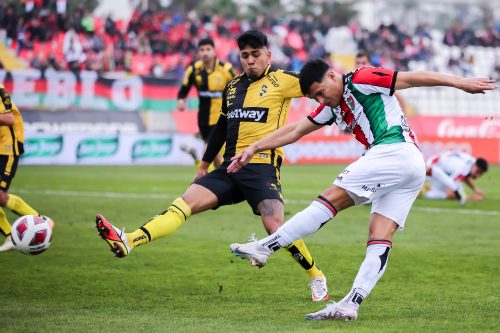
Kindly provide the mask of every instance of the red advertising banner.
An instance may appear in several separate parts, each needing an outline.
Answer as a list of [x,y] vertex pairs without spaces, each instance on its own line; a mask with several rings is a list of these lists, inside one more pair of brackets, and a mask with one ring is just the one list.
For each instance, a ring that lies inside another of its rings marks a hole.
[[443,151],[456,150],[465,152],[476,157],[482,157],[492,164],[500,164],[500,139],[484,138],[435,138],[419,138],[419,146],[426,158],[435,154]]
[[493,138],[500,139],[500,116],[478,117],[454,117],[432,116],[422,116],[418,115],[416,116],[409,117],[409,122],[412,129],[420,137],[461,138]]
[[[285,147],[285,162],[293,164],[319,164],[350,163],[360,157],[365,151],[364,147],[351,136],[345,135],[335,137],[333,136],[306,136],[298,142]],[[429,137],[427,138],[419,138],[419,146],[422,151],[425,159],[442,151],[456,150],[466,152],[476,157],[482,157],[492,164],[500,164],[500,140],[488,138],[445,138]]]

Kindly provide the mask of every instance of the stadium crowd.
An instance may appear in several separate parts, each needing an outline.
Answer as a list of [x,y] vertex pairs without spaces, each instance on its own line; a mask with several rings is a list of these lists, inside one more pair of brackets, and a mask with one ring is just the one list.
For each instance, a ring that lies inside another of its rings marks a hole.
[[[50,68],[76,71],[84,69],[102,72],[123,71],[158,77],[169,75],[181,76],[185,67],[196,57],[196,43],[200,36],[210,36],[215,40],[219,57],[239,67],[239,57],[234,38],[243,31],[256,27],[269,35],[273,61],[284,68],[299,70],[306,59],[315,57],[328,58],[329,54],[325,49],[326,37],[333,23],[327,15],[316,18],[310,16],[286,20],[273,17],[258,17],[252,20],[237,20],[233,18],[225,18],[208,13],[199,16],[191,13],[185,16],[173,14],[166,10],[152,8],[142,11],[135,11],[129,21],[114,20],[110,17],[104,18],[94,16],[81,5],[69,14],[65,0],[24,0],[22,8],[12,3],[0,4],[0,38],[32,67],[43,70]],[[428,26],[420,25],[413,31],[406,31],[395,24],[383,25],[371,31],[353,22],[349,27],[358,50],[371,53],[371,62],[375,65],[403,70],[407,70],[411,61],[424,61],[431,64],[435,52],[432,46],[432,35]],[[466,29],[457,22],[444,33],[443,44],[453,46],[478,45],[488,47],[500,47],[500,27],[479,32]],[[450,56],[448,65],[454,73],[467,75],[474,59],[462,51],[460,57]]]

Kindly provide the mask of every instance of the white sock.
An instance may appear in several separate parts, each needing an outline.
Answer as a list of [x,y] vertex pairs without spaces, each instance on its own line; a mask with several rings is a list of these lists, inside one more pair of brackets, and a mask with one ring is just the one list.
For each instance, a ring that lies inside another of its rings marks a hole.
[[387,265],[389,253],[392,246],[392,242],[385,240],[372,240],[367,243],[366,255],[355,279],[351,290],[340,302],[346,303],[348,305],[358,309],[361,303],[368,295],[385,272]]
[[431,177],[446,187],[454,191],[458,190],[458,186],[457,182],[454,181],[452,177],[451,177],[441,168],[437,166],[433,166],[432,169],[432,173]]
[[336,210],[330,202],[321,196],[320,196],[306,208],[295,215],[278,229],[277,231],[267,237],[260,240],[259,244],[267,248],[273,252],[292,243],[297,240],[314,233],[324,225],[328,221],[336,215]]
[[434,190],[432,187],[425,195],[424,197],[427,199],[446,199],[447,197],[447,191],[438,190]]

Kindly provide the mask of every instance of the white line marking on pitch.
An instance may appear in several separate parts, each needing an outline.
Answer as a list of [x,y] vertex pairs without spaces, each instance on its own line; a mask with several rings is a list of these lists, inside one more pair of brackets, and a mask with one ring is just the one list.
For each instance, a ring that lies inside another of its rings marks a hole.
[[[180,195],[153,193],[149,194],[145,193],[135,193],[115,192],[103,191],[105,192],[89,191],[61,190],[47,190],[25,189],[17,189],[13,192],[32,194],[54,196],[94,197],[117,199],[152,199],[165,200],[177,198]],[[412,210],[433,213],[453,213],[460,214],[483,215],[500,216],[500,211],[473,210],[469,209],[460,209],[429,207],[413,207]],[[308,205],[312,202],[309,200],[304,200],[284,199],[285,203],[303,205]]]

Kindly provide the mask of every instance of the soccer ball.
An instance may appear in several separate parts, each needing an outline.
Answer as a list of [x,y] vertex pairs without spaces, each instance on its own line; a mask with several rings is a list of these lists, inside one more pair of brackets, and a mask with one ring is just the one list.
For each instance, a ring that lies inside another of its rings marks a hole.
[[36,255],[42,253],[50,246],[52,238],[52,228],[50,222],[41,217],[33,215],[27,215],[19,218],[13,223],[11,230],[11,237],[16,249],[22,252],[22,253]]

